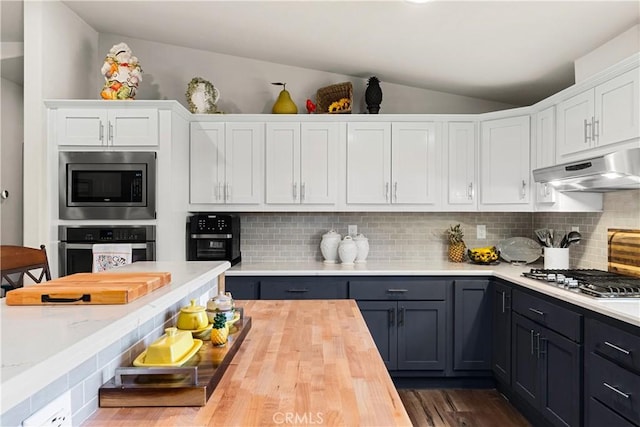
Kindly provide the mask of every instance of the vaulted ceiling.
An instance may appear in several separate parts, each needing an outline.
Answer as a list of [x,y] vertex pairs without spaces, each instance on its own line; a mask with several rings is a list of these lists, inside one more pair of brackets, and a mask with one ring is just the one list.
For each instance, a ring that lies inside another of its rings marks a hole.
[[[91,1],[73,0],[63,2],[97,31],[209,51],[360,77],[375,74],[383,81],[498,101],[516,105],[529,105],[574,83],[573,61],[640,22],[640,4],[637,0],[619,1],[436,1],[418,4],[400,0],[372,1],[272,1]],[[3,15],[3,41],[5,36]]]

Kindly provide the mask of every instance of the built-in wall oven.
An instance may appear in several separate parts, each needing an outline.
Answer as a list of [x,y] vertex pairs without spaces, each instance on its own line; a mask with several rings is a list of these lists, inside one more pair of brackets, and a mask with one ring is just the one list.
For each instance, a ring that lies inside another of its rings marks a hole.
[[89,225],[80,225],[76,226],[59,226],[59,235],[60,239],[59,248],[59,276],[64,276],[76,273],[92,271],[93,255],[92,249],[94,244],[115,243],[128,243],[132,245],[132,262],[141,261],[154,261],[156,252],[155,243],[155,226],[151,225],[113,226]]
[[80,220],[87,219],[154,219],[156,215],[156,152],[60,152],[59,157],[59,218]]

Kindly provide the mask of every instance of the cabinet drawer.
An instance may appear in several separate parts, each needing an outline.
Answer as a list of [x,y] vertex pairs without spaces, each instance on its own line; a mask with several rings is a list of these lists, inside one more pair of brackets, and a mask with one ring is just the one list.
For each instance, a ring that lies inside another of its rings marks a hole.
[[600,427],[605,426],[628,427],[637,427],[595,399],[590,397],[587,402],[587,410],[585,418],[585,423],[586,427]]
[[347,299],[347,284],[344,280],[321,278],[311,278],[293,277],[291,278],[284,278],[262,279],[260,285],[260,298],[265,300],[282,299]]
[[589,359],[586,373],[587,377],[587,397],[592,397],[597,399],[616,412],[636,423],[640,424],[640,384],[640,376],[632,373],[609,361],[594,353],[589,353],[587,356]]
[[582,342],[582,315],[576,313],[570,310],[529,294],[514,289],[513,294],[513,310],[528,318],[553,330],[577,342]]
[[409,278],[396,278],[390,277],[384,278],[358,279],[349,281],[349,298],[361,300],[446,300],[447,287],[451,284],[451,280],[443,279]]
[[586,319],[585,325],[586,331],[585,330],[587,351],[596,353],[615,361],[623,366],[634,370],[640,373],[640,337],[593,319]]
[[254,277],[226,276],[225,279],[225,291],[230,292],[235,300],[255,300],[259,298],[259,279]]

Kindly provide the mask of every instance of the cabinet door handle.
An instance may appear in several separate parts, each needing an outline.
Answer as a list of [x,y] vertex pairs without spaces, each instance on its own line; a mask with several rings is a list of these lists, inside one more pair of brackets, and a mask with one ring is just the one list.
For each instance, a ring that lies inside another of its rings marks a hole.
[[394,182],[394,199],[396,203],[398,199],[398,181]]
[[395,322],[395,308],[391,308],[388,310],[389,314],[389,324],[390,326],[394,326]]
[[545,355],[547,352],[547,350],[542,348],[544,343],[544,348],[546,348],[547,344],[547,339],[542,337],[540,337],[539,340],[538,348],[539,354]]
[[99,127],[99,137],[101,144],[104,144],[104,126],[101,121]]
[[511,296],[507,294],[505,297],[505,301],[507,302],[505,309],[506,307],[506,310],[510,310],[511,308],[510,304]]
[[301,202],[304,202],[306,193],[306,185],[303,181],[303,183],[301,183],[300,194],[301,198]]
[[525,199],[526,195],[526,183],[524,179],[522,180],[521,191],[521,199]]
[[530,311],[541,316],[545,316],[545,313],[536,309],[532,308],[529,308],[529,312]]
[[531,355],[535,354],[534,353],[534,331],[532,330],[530,330],[530,339]]
[[386,290],[388,291],[386,292],[391,293],[404,293],[408,292],[408,289],[394,288],[390,288]]
[[472,200],[473,198],[473,182],[470,182],[468,185],[467,192],[467,196],[469,200]]
[[112,145],[113,143],[114,134],[113,130],[113,126],[111,122],[109,122],[108,129],[108,138],[111,143]]
[[297,199],[297,182],[294,182],[293,185],[293,200],[296,201]]
[[399,313],[398,326],[402,326],[404,325],[405,309],[404,307],[401,307],[399,311]]
[[304,293],[309,292],[309,289],[305,288],[291,288],[286,290],[288,291],[286,292],[295,293]]
[[598,142],[599,134],[599,120],[595,120],[594,116],[593,118],[592,116],[592,139],[595,144],[599,143]]
[[389,202],[389,182],[386,182],[385,185],[385,201],[388,202]]
[[605,382],[603,382],[603,385],[609,389],[613,391],[627,399],[629,399],[630,398],[630,394],[625,393],[617,389],[616,387],[612,386]]
[[222,196],[222,184],[223,183],[219,182],[216,184],[215,191],[215,200],[220,200]]
[[591,138],[591,133],[590,129],[591,123],[588,123],[587,119],[584,119],[584,142],[585,144],[589,143],[589,142]]
[[226,183],[225,188],[225,201],[228,202],[230,201],[231,197],[231,185],[230,183]]
[[505,313],[505,304],[506,292],[503,291],[502,294],[502,313]]
[[630,355],[631,352],[620,347],[619,347],[616,345],[606,341],[605,340],[604,344],[626,355]]

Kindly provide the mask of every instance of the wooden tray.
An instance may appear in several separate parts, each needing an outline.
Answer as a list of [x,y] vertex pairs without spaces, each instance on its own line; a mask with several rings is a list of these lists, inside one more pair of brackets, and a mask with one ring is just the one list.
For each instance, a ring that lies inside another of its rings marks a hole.
[[102,304],[126,304],[169,283],[171,279],[171,274],[167,272],[149,273],[78,273],[49,281],[36,285],[29,285],[6,293],[6,305],[79,305]]
[[214,347],[210,340],[206,340],[196,355],[180,367],[172,368],[138,367],[122,368],[116,369],[116,375],[99,389],[99,407],[161,407],[204,406],[216,387],[251,327],[251,317],[245,317],[235,323],[232,327],[227,344],[223,347]]

